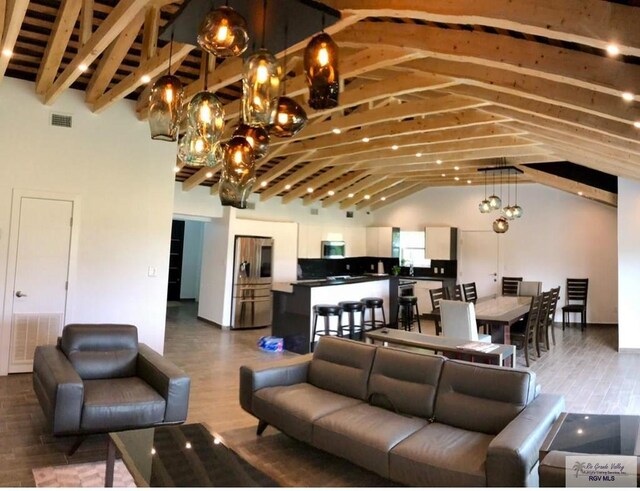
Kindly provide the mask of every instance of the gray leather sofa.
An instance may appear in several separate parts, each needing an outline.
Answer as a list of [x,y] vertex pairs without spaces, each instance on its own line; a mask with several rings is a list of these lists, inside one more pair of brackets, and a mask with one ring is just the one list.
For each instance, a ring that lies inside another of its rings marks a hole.
[[187,416],[190,385],[190,378],[180,369],[144,344],[138,344],[137,327],[129,325],[72,324],[65,326],[56,346],[39,346],[35,350],[33,373],[33,387],[54,435],[79,435],[148,427],[164,424],[176,424],[184,422]]
[[258,434],[269,424],[297,439],[341,457],[399,483],[416,486],[536,486],[538,479],[538,453],[545,436],[564,407],[564,399],[558,395],[538,394],[534,372],[451,360],[438,356],[370,345],[345,339],[322,337],[313,354],[261,367],[242,366],[240,370],[240,403],[244,409],[259,419]]

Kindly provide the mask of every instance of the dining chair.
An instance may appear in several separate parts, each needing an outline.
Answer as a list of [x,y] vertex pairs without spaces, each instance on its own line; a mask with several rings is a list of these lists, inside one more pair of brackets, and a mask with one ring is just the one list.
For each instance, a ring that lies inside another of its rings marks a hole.
[[447,337],[491,343],[491,335],[480,335],[477,328],[474,303],[468,302],[463,302],[451,300],[440,300],[440,306],[441,322],[443,335]]
[[560,286],[559,286],[550,290],[552,294],[551,303],[549,310],[548,320],[546,328],[546,343],[549,347],[549,331],[551,332],[551,336],[554,347],[556,343],[555,340],[554,321],[560,294]]
[[464,284],[463,283],[462,287],[464,294],[464,300],[467,302],[471,302],[475,304],[477,300],[478,296],[477,295],[477,291],[475,282]]
[[[439,311],[441,299],[442,300],[448,299],[448,292],[447,288],[443,287],[442,288],[432,289],[429,290],[430,297],[433,311]],[[435,327],[436,335],[440,335],[441,331],[441,325],[440,321],[436,320],[435,323]]]
[[547,328],[549,319],[552,297],[551,291],[549,291],[540,293],[541,301],[539,308],[536,342],[536,352],[539,358],[541,354],[540,349],[541,343],[548,352],[549,348],[549,344]]
[[461,285],[457,284],[453,286],[451,291],[449,291],[448,296],[449,294],[448,299],[459,301],[464,301],[462,292],[462,288]]
[[502,296],[517,296],[517,292],[518,282],[521,282],[523,279],[523,277],[506,277],[502,276]]
[[567,292],[566,296],[567,302],[562,308],[563,315],[562,324],[563,331],[565,327],[565,324],[570,322],[570,313],[579,313],[581,322],[581,330],[584,330],[586,326],[587,300],[588,290],[588,278],[583,279],[567,279]]
[[541,294],[542,286],[542,282],[534,281],[521,281],[517,283],[517,296],[535,296]]
[[541,295],[531,297],[531,302],[529,311],[526,320],[522,326],[522,330],[517,330],[517,325],[512,326],[511,331],[511,340],[514,341],[518,350],[523,350],[527,367],[530,367],[530,349],[534,349],[537,337],[537,333],[538,321],[542,299],[542,295]]

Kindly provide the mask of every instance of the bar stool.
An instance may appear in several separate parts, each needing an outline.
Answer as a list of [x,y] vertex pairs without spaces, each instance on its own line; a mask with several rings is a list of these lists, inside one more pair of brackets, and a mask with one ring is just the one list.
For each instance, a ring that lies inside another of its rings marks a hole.
[[[404,328],[404,330],[411,331],[415,321],[417,321],[418,326],[418,330],[421,334],[421,329],[417,298],[416,296],[402,296],[398,298],[398,303],[397,312],[398,326]],[[402,307],[402,316],[399,315]]]
[[[340,326],[340,320],[342,312],[342,308],[338,305],[328,304],[318,304],[313,306],[313,332],[311,340],[311,351],[314,351],[317,336],[333,336],[342,337],[342,334]],[[318,332],[317,325],[318,317],[324,317],[324,328],[323,332]],[[333,316],[337,317],[337,329],[330,329],[330,318]]]
[[[386,326],[386,319],[384,309],[384,302],[382,298],[374,297],[367,297],[360,300],[364,304],[363,319],[363,326],[364,330],[371,330],[379,327],[381,328]],[[382,321],[376,319],[376,309],[380,308],[382,312]],[[368,321],[364,320],[367,310],[369,310],[370,318]]]
[[[344,337],[344,332],[343,328],[348,328],[349,332],[348,337],[351,339],[362,339],[364,310],[364,304],[359,301],[344,301],[337,303],[342,310],[342,314],[348,314],[348,324],[342,324],[342,315],[341,315],[339,328]],[[360,320],[359,324],[356,324],[355,319],[355,314],[360,313]]]

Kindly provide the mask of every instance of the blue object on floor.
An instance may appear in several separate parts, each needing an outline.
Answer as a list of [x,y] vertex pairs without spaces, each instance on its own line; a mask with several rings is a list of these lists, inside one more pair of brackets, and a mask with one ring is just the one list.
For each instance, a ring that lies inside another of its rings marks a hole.
[[259,348],[264,351],[271,352],[282,352],[284,348],[283,338],[272,336],[263,336],[259,339],[258,344]]

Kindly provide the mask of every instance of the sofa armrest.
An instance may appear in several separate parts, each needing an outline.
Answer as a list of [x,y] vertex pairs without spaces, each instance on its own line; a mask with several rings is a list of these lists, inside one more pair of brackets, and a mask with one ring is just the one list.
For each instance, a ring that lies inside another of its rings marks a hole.
[[267,387],[292,385],[306,382],[307,378],[308,370],[312,355],[311,354],[289,359],[281,360],[277,362],[266,365],[241,366],[240,371],[240,404],[243,409],[253,415],[252,406],[253,393],[260,389]]
[[150,385],[166,400],[164,423],[182,423],[186,420],[188,411],[190,388],[190,377],[181,369],[145,344],[140,342],[137,361],[137,375]]
[[540,448],[552,425],[564,409],[564,396],[549,394],[541,394],[530,404],[495,437],[490,444],[487,453],[486,467],[487,483],[488,487],[517,486],[526,486],[528,477],[538,461]]
[[81,417],[84,399],[84,388],[82,380],[64,354],[55,346],[40,346],[35,349],[32,380],[34,391],[49,423],[54,435],[72,434],[80,432]]

